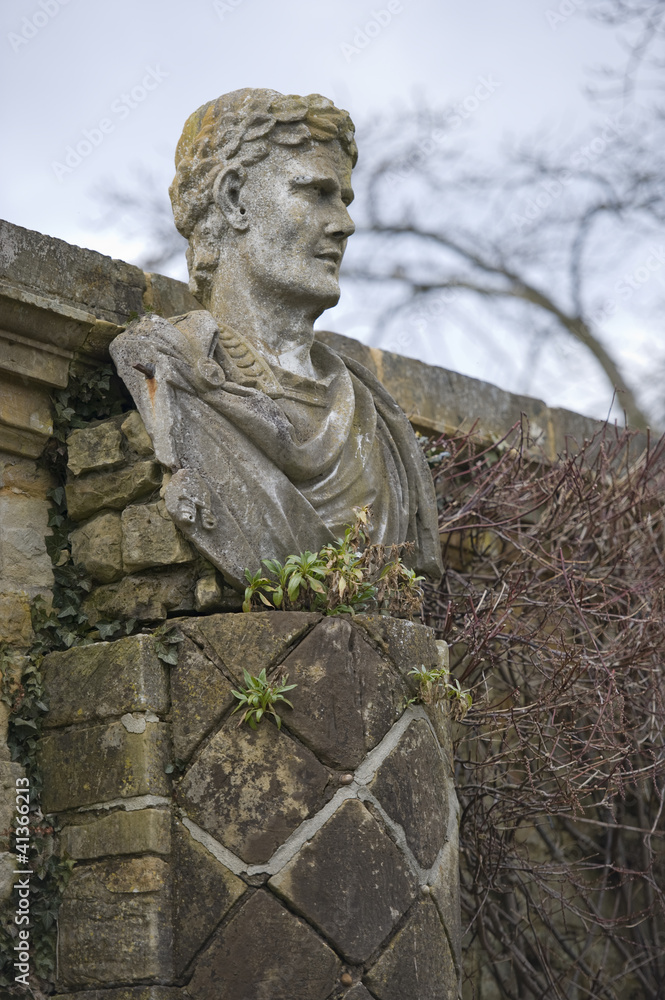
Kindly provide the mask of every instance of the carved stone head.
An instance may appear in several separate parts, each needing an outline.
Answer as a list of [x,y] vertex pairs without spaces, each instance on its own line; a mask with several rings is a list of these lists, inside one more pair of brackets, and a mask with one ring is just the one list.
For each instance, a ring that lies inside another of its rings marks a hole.
[[[243,280],[257,281],[256,293],[278,294],[282,288],[291,296],[319,294],[322,310],[335,304],[339,295],[337,277],[346,242],[354,227],[345,209],[353,196],[349,177],[358,157],[353,124],[348,114],[320,95],[286,96],[268,89],[242,89],[222,96],[200,107],[188,118],[176,150],[176,174],[170,189],[176,227],[190,241],[187,255],[192,293],[206,306],[210,305],[213,277],[225,252],[231,251],[229,265],[244,264]],[[321,227],[318,217],[327,210],[328,214]]]

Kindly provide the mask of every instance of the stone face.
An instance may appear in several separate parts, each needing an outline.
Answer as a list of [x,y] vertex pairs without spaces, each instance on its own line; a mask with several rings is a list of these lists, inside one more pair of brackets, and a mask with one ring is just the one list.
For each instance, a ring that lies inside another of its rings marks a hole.
[[371,614],[364,614],[354,617],[354,626],[364,631],[379,648],[383,652],[388,655],[411,688],[416,691],[418,687],[417,682],[409,672],[415,667],[424,666],[428,669],[439,665],[439,652],[432,631],[428,628],[406,620]]
[[24,776],[24,770],[18,763],[0,760],[0,851],[7,851],[10,846],[10,833],[13,828],[13,823],[15,815],[15,805],[16,779]]
[[93,626],[100,620],[125,620],[133,618],[143,621],[159,621],[165,619],[169,611],[193,611],[195,606],[194,590],[196,579],[196,568],[188,564],[163,571],[153,571],[127,576],[117,582],[95,588],[83,604],[84,610]]
[[50,710],[44,724],[51,727],[121,715],[126,713],[151,711],[163,715],[169,707],[168,676],[166,666],[155,654],[153,637],[146,635],[135,635],[112,642],[102,642],[50,654],[43,661],[44,684]]
[[161,500],[155,503],[131,505],[124,509],[121,515],[122,529],[122,556],[125,569],[130,572],[158,566],[166,566],[191,561],[194,557],[193,551],[178,530],[168,514],[164,502]]
[[8,852],[0,852],[0,907],[2,907],[10,898],[17,877],[15,872],[18,868],[18,863],[16,857]]
[[148,853],[169,855],[171,848],[171,815],[169,810],[152,808],[132,811],[118,810],[107,815],[79,825],[66,826],[60,833],[59,837],[62,850],[76,860],[86,860],[115,855]]
[[192,1000],[326,1000],[334,986],[340,970],[340,962],[332,950],[303,922],[287,911],[267,891],[259,890],[241,908],[228,925],[217,932],[211,944],[198,961],[186,992]]
[[429,899],[418,903],[408,920],[370,971],[365,975],[364,980],[372,994],[379,1000],[457,1000],[457,980],[445,933],[434,905]]
[[269,612],[248,614],[243,613],[232,615],[226,614],[209,616],[198,620],[192,626],[210,654],[222,664],[237,683],[243,683],[243,669],[256,676],[263,668],[267,670],[281,659],[290,646],[322,617],[317,614],[299,612],[277,613]]
[[427,723],[421,719],[413,722],[379,768],[370,788],[387,814],[404,829],[408,844],[421,867],[427,869],[432,866],[447,836],[449,814],[448,777],[438,744]]
[[182,1000],[188,1000],[184,991],[177,987],[153,986],[138,986],[136,987],[123,987],[110,989],[77,991],[76,993],[58,993],[53,1000]]
[[122,535],[120,515],[116,513],[105,512],[92,518],[80,528],[73,531],[70,536],[73,563],[82,566],[91,579],[104,583],[109,583],[119,578],[123,574],[122,555]]
[[105,422],[96,426],[72,431],[67,438],[68,460],[68,467],[75,476],[94,470],[113,468],[124,461],[121,435],[114,423]]
[[200,844],[195,841],[184,826],[175,820],[173,834],[174,858],[174,954],[176,975],[180,975],[212,934],[232,905],[240,898],[247,888],[246,884],[218,861]]
[[349,962],[358,963],[365,962],[390,933],[396,923],[412,903],[417,893],[416,883],[396,846],[362,804],[356,798],[345,802],[290,862],[270,880],[270,886],[325,935]]
[[4,642],[10,645],[22,647],[27,646],[32,642],[33,634],[31,619],[29,598],[25,592],[12,592],[8,593],[0,593],[0,642]]
[[347,621],[341,618],[325,618],[302,641],[284,662],[284,669],[289,675],[290,682],[299,684],[291,699],[295,709],[285,709],[284,720],[288,727],[328,765],[337,768],[355,769],[368,751],[378,743],[403,711],[406,689],[399,676]]
[[0,578],[3,592],[26,591],[30,588],[51,588],[53,584],[52,564],[45,547],[45,536],[51,532],[48,526],[48,506],[41,498],[7,492],[0,494]]
[[65,489],[69,516],[76,521],[85,520],[105,507],[120,511],[134,500],[152,493],[162,484],[162,469],[156,462],[142,461],[113,471],[92,473],[67,485]]
[[325,802],[329,773],[308,750],[298,745],[269,721],[262,722],[255,732],[244,724],[238,728],[235,717],[226,723],[207,745],[182,780],[176,792],[177,799],[191,819],[249,864],[268,861],[276,849],[289,837],[302,821]]
[[188,638],[179,647],[177,664],[171,668],[171,694],[172,704],[171,715],[173,748],[175,759],[188,760],[193,750],[234,700],[231,685],[221,672]]
[[0,490],[6,490],[16,495],[25,495],[45,500],[47,499],[47,491],[56,485],[54,478],[43,468],[35,462],[12,455],[5,454],[0,451]]
[[48,733],[41,741],[40,758],[44,781],[42,805],[45,812],[55,812],[86,805],[147,794],[166,795],[170,794],[170,782],[164,771],[170,752],[166,725],[148,722],[144,733],[129,733],[121,721],[70,730]]
[[140,456],[145,457],[153,454],[152,443],[138,411],[132,411],[127,416],[122,423],[120,428],[128,442],[130,448]]
[[339,994],[340,1000],[343,996],[346,1000],[372,1000],[371,996],[362,984],[363,983],[356,983],[351,989]]
[[462,935],[460,901],[460,882],[458,841],[456,836],[445,845],[434,880],[431,885],[431,893],[447,932],[458,975],[462,974]]
[[71,987],[111,985],[124,981],[170,978],[172,969],[171,896],[168,864],[160,859],[147,856],[128,860],[113,860],[76,868],[65,892],[59,915],[59,982]]

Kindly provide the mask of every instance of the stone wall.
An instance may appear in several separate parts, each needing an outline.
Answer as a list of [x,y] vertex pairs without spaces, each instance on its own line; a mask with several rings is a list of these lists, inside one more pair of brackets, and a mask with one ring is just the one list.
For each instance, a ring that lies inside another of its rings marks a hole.
[[214,567],[192,549],[171,520],[161,496],[169,475],[155,460],[150,439],[136,410],[72,431],[68,438],[68,479],[66,490],[68,516],[79,525],[70,535],[72,559],[96,585],[83,607],[91,623],[136,619],[145,622],[157,622],[174,613],[238,610],[241,602],[238,594],[229,588]]
[[[455,799],[450,779],[450,747],[444,722],[402,704],[409,687],[407,669],[440,656],[426,631],[402,623],[322,620],[269,615],[237,616],[238,600],[210,565],[193,553],[166,514],[161,498],[164,478],[137,413],[128,411],[73,432],[69,437],[68,512],[77,525],[71,536],[72,559],[95,583],[84,608],[92,624],[137,621],[145,633],[51,655],[45,665],[51,705],[44,744],[45,808],[55,811],[63,825],[60,846],[79,862],[61,914],[61,990],[86,1000],[175,1000],[189,981],[195,998],[213,995],[204,968],[226,968],[233,950],[240,982],[258,962],[261,976],[246,996],[277,996],[272,984],[282,982],[289,997],[330,996],[408,998],[417,974],[448,989],[440,994],[419,986],[413,996],[448,996],[459,971]],[[53,433],[52,391],[66,387],[74,364],[89,370],[109,361],[108,345],[133,317],[145,312],[174,316],[198,307],[183,284],[7,223],[0,223],[0,639],[5,674],[17,678],[33,641],[29,606],[38,594],[50,598],[54,575],[43,537],[50,532],[48,491],[58,485],[38,460]],[[599,423],[469,378],[371,348],[335,334],[319,333],[321,340],[364,363],[385,383],[419,430],[434,434],[472,426],[483,440],[498,439],[525,413],[545,449],[554,456],[568,437],[582,441],[594,433]],[[301,698],[280,735],[269,722],[255,735],[228,719],[240,663],[277,669],[286,662]],[[5,706],[0,702],[0,902],[11,889],[14,860],[8,852],[15,779],[23,773],[8,757]],[[168,670],[156,654],[154,625],[176,615],[183,640],[178,665]],[[386,688],[372,694],[367,664],[385,680]],[[248,955],[247,926],[262,929]],[[351,934],[343,914],[362,913]],[[215,815],[233,815],[237,821],[215,826]],[[241,997],[240,986],[231,984],[225,995]],[[332,875],[329,842],[338,853]],[[201,775],[217,775],[210,787]]]
[[[416,693],[409,672],[415,664],[434,667],[447,652],[425,627],[377,616],[327,619],[315,614],[266,612],[177,619],[174,624],[183,638],[177,664],[168,668],[156,655],[154,636],[144,634],[49,655],[43,665],[50,707],[42,754],[45,810],[58,816],[61,847],[79,862],[65,894],[59,921],[59,987],[63,994],[116,1000],[118,986],[169,985],[184,1000],[320,1000],[342,996],[388,1000],[455,999],[461,963],[457,871],[457,802],[453,785],[450,737],[445,714],[404,703]],[[284,708],[281,731],[269,720],[253,731],[232,717],[232,688],[242,684],[242,669],[290,675],[294,709]],[[138,998],[144,992],[137,988],[120,994]],[[173,783],[164,769],[172,764]]]

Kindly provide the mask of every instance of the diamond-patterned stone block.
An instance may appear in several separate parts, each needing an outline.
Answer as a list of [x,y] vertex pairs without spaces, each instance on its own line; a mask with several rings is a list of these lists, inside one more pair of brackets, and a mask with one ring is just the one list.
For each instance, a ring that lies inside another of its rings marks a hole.
[[356,799],[346,800],[297,856],[269,881],[269,885],[325,935],[348,962],[364,963],[387,936],[417,895],[416,884],[399,850],[363,805]]
[[189,817],[247,863],[265,863],[306,817],[322,806],[333,790],[328,790],[329,773],[309,750],[295,743],[284,731],[280,732],[270,721],[263,721],[255,731],[243,724],[240,728],[233,716],[209,742],[184,777],[177,791],[177,798]]
[[173,749],[175,758],[186,761],[199,743],[234,700],[231,691],[231,685],[221,672],[195,645],[190,639],[186,639],[179,645],[178,663],[171,668],[171,691],[172,707],[171,714]]
[[426,721],[421,719],[411,723],[399,742],[379,768],[370,788],[387,814],[404,829],[409,846],[421,867],[430,869],[446,839],[449,814],[448,788],[449,780],[438,743]]
[[341,964],[335,954],[308,925],[288,911],[268,892],[259,889],[240,909],[227,926],[219,930],[208,948],[197,961],[193,975],[186,992],[192,1000],[326,1000],[338,979]]
[[243,668],[255,675],[277,663],[287,650],[302,634],[322,617],[318,614],[299,612],[280,613],[276,612],[221,614],[206,616],[188,624],[188,629],[192,635],[196,634],[203,640],[207,647],[224,665],[238,684],[243,681]]
[[174,952],[176,975],[180,975],[207,940],[230,908],[246,890],[246,885],[215,858],[200,844],[195,841],[183,825],[174,820],[173,834],[174,884],[173,917],[174,923]]
[[326,618],[311,631],[283,663],[291,682],[298,685],[292,696],[294,710],[285,709],[284,722],[325,763],[334,768],[355,769],[368,751],[380,741],[402,712],[406,689],[399,676],[369,643],[364,640],[360,632],[342,618]]
[[457,979],[445,933],[435,906],[430,899],[419,903],[405,925],[397,934],[386,950],[364,978],[368,988],[377,1000],[457,1000]]
[[461,952],[462,933],[460,905],[460,890],[459,853],[457,836],[445,845],[437,870],[435,878],[431,885],[431,894],[446,928],[457,970],[461,974],[462,957]]

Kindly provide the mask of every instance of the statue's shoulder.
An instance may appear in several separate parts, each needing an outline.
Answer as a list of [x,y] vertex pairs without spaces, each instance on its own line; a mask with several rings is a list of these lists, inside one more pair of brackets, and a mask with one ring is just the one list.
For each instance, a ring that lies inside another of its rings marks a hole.
[[145,355],[145,363],[155,363],[155,358],[147,358],[148,354],[162,353],[191,362],[197,358],[210,356],[218,331],[217,325],[212,315],[206,310],[195,310],[185,314],[167,319],[151,312],[135,319],[113,341],[110,348],[111,354],[117,366],[128,362],[135,363],[139,355]]

